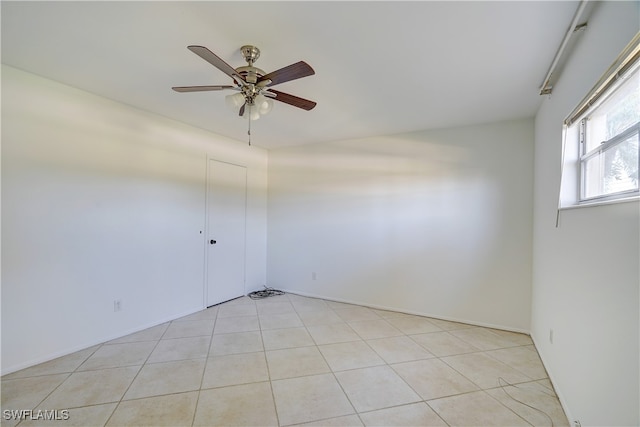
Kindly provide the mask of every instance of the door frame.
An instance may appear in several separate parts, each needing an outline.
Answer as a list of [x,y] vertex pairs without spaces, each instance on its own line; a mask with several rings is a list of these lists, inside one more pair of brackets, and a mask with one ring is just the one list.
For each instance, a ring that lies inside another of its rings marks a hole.
[[204,218],[204,237],[203,241],[204,249],[204,265],[203,267],[204,273],[202,301],[203,309],[208,308],[209,280],[209,251],[211,250],[209,242],[211,227],[209,220],[209,213],[210,183],[212,171],[211,160],[226,164],[245,168],[246,173],[245,184],[245,212],[244,225],[245,229],[244,236],[243,289],[243,294],[246,293],[247,261],[247,220],[248,198],[248,177],[249,167],[244,164],[225,160],[209,155],[206,156],[206,170]]

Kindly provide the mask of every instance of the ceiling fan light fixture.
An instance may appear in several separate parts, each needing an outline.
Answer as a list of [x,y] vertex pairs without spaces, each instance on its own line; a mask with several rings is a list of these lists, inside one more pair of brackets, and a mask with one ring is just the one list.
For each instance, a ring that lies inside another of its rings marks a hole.
[[234,68],[206,47],[197,45],[188,45],[188,49],[233,79],[234,85],[179,86],[171,88],[177,92],[189,92],[212,91],[231,89],[237,91],[236,93],[225,97],[225,105],[237,113],[237,117],[249,118],[249,144],[251,144],[251,121],[258,120],[261,116],[269,113],[273,109],[274,100],[288,104],[308,111],[317,106],[315,102],[271,89],[271,86],[313,75],[315,71],[305,61],[300,61],[267,74],[262,70],[253,66],[260,54],[259,48],[251,45],[242,46],[241,51],[248,65],[242,67]]
[[244,118],[249,118],[249,120],[253,121],[258,120],[261,116],[260,112],[258,110],[255,105],[252,105],[246,104],[244,112],[242,116]]
[[228,108],[234,111],[236,111],[244,104],[245,100],[245,99],[242,93],[239,92],[234,94],[228,95],[225,98],[225,102]]
[[261,94],[256,96],[254,101],[255,107],[260,115],[266,115],[272,110],[273,106],[273,100],[272,100]]

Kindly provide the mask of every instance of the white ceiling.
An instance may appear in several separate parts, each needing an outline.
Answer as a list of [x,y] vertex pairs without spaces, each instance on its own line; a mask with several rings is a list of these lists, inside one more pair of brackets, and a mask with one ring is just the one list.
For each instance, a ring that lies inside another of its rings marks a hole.
[[542,100],[538,90],[579,3],[554,1],[477,1],[275,2],[165,2],[161,1],[125,2],[1,2],[2,63],[130,105],[246,142],[247,122],[225,107],[224,92],[176,93],[171,86],[231,84],[231,79],[185,47],[193,44],[206,46],[234,67],[246,65],[238,48],[245,44],[254,44],[262,51],[256,66],[270,72],[303,59],[315,69],[316,75],[275,86],[278,90],[318,102],[317,107],[309,112],[278,102],[271,113],[252,124],[252,144],[268,148],[472,124],[533,116]]

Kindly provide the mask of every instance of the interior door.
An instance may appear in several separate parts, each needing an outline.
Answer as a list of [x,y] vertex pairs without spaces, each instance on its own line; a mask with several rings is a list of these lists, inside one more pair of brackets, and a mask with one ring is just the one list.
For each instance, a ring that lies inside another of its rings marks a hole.
[[241,296],[245,294],[245,244],[246,222],[246,167],[210,159],[208,167],[207,222],[207,274],[206,293],[207,307],[216,304]]

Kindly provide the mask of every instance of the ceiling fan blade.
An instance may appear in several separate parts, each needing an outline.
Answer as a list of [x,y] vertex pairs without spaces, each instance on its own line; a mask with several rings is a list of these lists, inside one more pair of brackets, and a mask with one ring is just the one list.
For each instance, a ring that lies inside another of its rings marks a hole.
[[228,64],[223,60],[208,49],[206,47],[194,45],[191,45],[187,48],[199,56],[206,61],[213,65],[220,70],[241,84],[246,84],[246,83],[240,74],[237,73],[235,69]]
[[301,61],[270,73],[258,79],[258,83],[269,80],[272,81],[265,86],[273,86],[285,82],[316,74],[312,67],[303,61]]
[[171,87],[174,91],[183,93],[186,92],[213,91],[228,89],[234,89],[236,86],[224,85],[209,85],[205,86],[193,86]]
[[286,103],[291,105],[308,111],[314,108],[317,104],[316,102],[305,99],[292,95],[271,89],[268,90],[276,95],[274,99],[281,102]]

